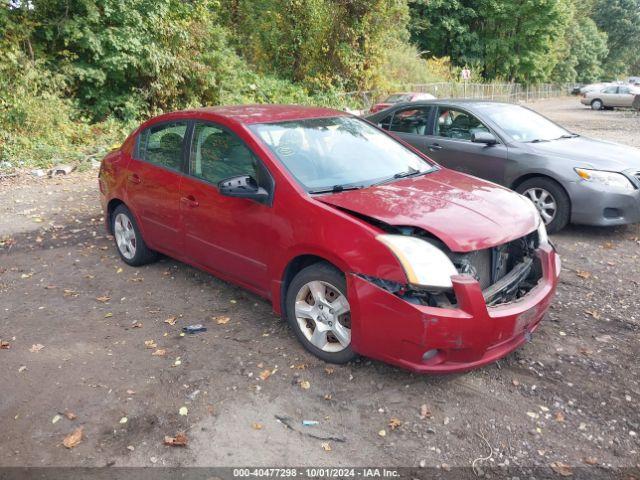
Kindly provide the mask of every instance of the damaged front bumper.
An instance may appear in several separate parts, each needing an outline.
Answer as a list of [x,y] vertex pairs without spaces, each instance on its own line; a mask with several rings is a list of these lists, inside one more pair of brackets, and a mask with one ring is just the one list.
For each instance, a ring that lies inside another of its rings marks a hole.
[[421,373],[449,373],[466,371],[485,365],[505,356],[523,344],[537,327],[548,309],[555,292],[560,265],[559,260],[552,246],[544,245],[535,250],[542,267],[542,277],[536,286],[524,296],[513,302],[497,306],[488,306],[478,281],[466,274],[452,277],[454,291],[458,302],[456,308],[443,308],[412,304],[355,274],[347,276],[352,316],[352,347],[360,354]]

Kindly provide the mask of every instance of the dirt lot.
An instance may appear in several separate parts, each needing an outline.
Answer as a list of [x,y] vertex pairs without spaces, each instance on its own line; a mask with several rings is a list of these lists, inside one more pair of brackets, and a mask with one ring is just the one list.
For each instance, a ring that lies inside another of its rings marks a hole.
[[[559,462],[602,474],[612,467],[637,467],[640,457],[639,283],[640,228],[635,226],[610,229],[571,227],[553,237],[565,262],[556,302],[532,342],[499,363],[465,375],[421,376],[365,359],[349,365],[330,367],[306,353],[266,302],[242,290],[168,258],[143,268],[126,267],[118,258],[112,241],[104,232],[94,170],[57,179],[36,179],[26,175],[0,183],[0,338],[11,346],[0,351],[0,466],[121,466],[348,465],[469,467],[476,458],[491,457],[477,466],[507,466],[525,474],[536,465],[553,474],[549,464]],[[628,112],[592,112],[573,99],[538,102],[532,106],[576,132],[640,147],[640,118]],[[190,442],[187,448],[163,446],[163,437],[185,431]],[[70,451],[61,444],[65,436],[82,425],[83,441]],[[179,337],[181,326],[204,322],[209,331],[198,335]],[[319,426],[302,427],[302,420],[318,420]],[[422,404],[430,411],[430,418],[420,419]],[[393,430],[388,424],[395,417],[403,424]],[[228,323],[219,323],[211,317],[229,317]],[[272,374],[264,380],[259,375],[267,369]],[[167,351],[164,356],[152,355],[158,349]],[[145,348],[150,339],[157,347]],[[175,326],[165,322],[175,316]]]

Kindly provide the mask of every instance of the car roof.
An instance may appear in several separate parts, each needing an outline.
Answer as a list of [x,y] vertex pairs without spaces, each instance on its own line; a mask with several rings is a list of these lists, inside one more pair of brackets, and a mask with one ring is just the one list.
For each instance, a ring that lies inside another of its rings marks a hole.
[[348,113],[339,110],[321,107],[294,105],[264,104],[256,104],[252,105],[237,105],[210,107],[205,107],[194,109],[181,111],[181,113],[202,114],[210,114],[216,117],[224,117],[241,124],[246,124],[267,123],[316,118],[343,116],[348,116]]
[[[435,105],[444,104],[453,106],[468,107],[487,105],[507,105],[512,106],[516,104],[505,102],[488,100],[468,99],[445,99],[436,99],[422,100],[411,102],[402,102],[394,104],[391,108],[396,109],[404,106],[413,107],[424,105]],[[377,111],[375,115],[377,115]]]

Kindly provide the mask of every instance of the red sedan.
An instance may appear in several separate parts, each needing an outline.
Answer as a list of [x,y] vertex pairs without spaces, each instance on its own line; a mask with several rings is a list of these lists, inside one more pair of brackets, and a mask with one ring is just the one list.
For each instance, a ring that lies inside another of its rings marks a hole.
[[537,327],[553,297],[561,265],[533,205],[523,197],[497,185],[442,168],[423,155],[361,119],[332,109],[272,105],[208,108],[164,114],[144,123],[102,161],[99,181],[106,226],[114,236],[121,259],[134,267],[154,260],[158,251],[242,286],[270,300],[275,312],[284,316],[304,347],[328,362],[345,363],[360,354],[420,372],[456,372],[480,366],[504,356],[525,342]]

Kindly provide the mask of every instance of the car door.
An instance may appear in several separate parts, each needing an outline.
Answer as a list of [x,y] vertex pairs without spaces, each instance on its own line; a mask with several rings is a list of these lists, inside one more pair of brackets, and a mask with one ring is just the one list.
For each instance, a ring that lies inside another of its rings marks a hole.
[[[458,107],[437,106],[434,118],[427,136],[425,138],[427,149],[426,154],[436,161],[446,167],[492,181],[501,184],[505,184],[505,170],[508,157],[508,149],[492,131],[474,115],[469,112]],[[498,143],[491,145],[471,142],[472,135],[477,132],[488,132],[494,135]]]
[[189,175],[185,177],[181,185],[180,204],[183,219],[186,255],[194,263],[233,279],[242,284],[262,292],[268,292],[267,261],[272,230],[270,202],[260,203],[249,199],[228,197],[220,194],[218,187],[220,181],[239,175],[249,175],[273,196],[273,180],[265,166],[252,151],[236,134],[217,124],[199,121],[194,123],[189,156]]
[[180,220],[180,185],[185,159],[184,141],[188,125],[188,121],[172,121],[151,125],[139,134],[133,156],[128,165],[126,195],[126,203],[137,218],[146,241],[151,248],[170,254],[180,253],[182,249],[182,238]]
[[601,90],[600,94],[595,96],[600,98],[605,106],[610,107],[617,106],[618,96],[617,94],[618,90],[618,86],[610,86]]
[[395,135],[419,150],[426,153],[426,146],[425,135],[427,131],[431,109],[429,106],[413,106],[401,108],[395,111],[391,115],[380,122],[381,127],[391,132]]
[[618,90],[616,106],[622,107],[626,107],[628,108],[632,106],[635,96],[632,92],[630,88],[626,86],[619,86]]

